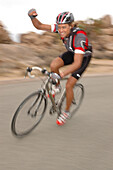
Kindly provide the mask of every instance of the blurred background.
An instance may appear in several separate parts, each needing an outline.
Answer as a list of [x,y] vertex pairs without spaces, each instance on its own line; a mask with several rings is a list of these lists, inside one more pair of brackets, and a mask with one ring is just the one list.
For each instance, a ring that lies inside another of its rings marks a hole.
[[25,72],[26,67],[31,66],[38,65],[44,67],[49,67],[50,62],[56,57],[65,51],[65,49],[62,43],[57,34],[50,33],[37,30],[33,26],[30,19],[27,14],[29,9],[34,8],[36,9],[38,14],[38,18],[42,23],[49,24],[54,24],[57,16],[59,12],[65,11],[69,11],[73,13],[75,17],[75,21],[79,22],[79,26],[87,32],[89,39],[93,46],[93,58],[90,65],[85,74],[113,74],[113,19],[112,4],[111,0],[105,1],[98,1],[96,0],[91,2],[90,0],[82,1],[75,1],[77,2],[71,0],[67,3],[65,0],[53,2],[52,0],[44,1],[32,0],[3,0],[5,1],[0,0],[0,69],[0,79],[4,79],[12,78],[23,77]]

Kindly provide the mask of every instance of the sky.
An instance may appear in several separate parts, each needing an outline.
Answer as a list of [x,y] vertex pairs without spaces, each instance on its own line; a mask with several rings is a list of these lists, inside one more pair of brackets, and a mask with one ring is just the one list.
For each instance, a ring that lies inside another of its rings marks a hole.
[[97,19],[101,18],[105,15],[108,14],[112,16],[113,18],[113,5],[112,0],[102,1],[104,0],[92,0],[94,1],[88,0],[39,0],[0,0],[0,19],[5,27],[9,32],[11,36],[14,40],[18,39],[19,34],[26,33],[30,32],[31,31],[39,33],[41,32],[37,30],[33,26],[30,19],[27,14],[30,8],[35,8],[38,14],[38,18],[42,23],[49,24],[54,24],[56,19],[56,16],[61,12],[67,11],[72,12],[74,16],[76,21],[79,20],[85,20],[89,18]]

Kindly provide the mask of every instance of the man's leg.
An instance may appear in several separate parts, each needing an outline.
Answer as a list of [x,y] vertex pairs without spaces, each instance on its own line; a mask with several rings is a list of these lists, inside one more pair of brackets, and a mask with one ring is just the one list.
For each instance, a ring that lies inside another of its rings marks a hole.
[[73,88],[77,81],[77,79],[71,76],[67,81],[66,86],[66,106],[65,111],[63,111],[57,119],[56,122],[58,125],[64,125],[62,124],[66,123],[66,121],[70,116],[70,112],[69,111],[73,98]]
[[66,86],[66,106],[65,111],[69,111],[74,95],[73,92],[73,88],[77,81],[77,79],[71,76],[67,81]]

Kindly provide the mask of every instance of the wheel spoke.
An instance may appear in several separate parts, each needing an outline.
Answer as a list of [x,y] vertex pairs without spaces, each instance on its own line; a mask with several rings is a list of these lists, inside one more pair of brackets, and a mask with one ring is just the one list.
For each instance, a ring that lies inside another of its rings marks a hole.
[[40,96],[40,93],[34,102],[33,100],[33,103],[29,109],[28,112],[29,115],[30,113],[30,112],[32,109],[36,104]]

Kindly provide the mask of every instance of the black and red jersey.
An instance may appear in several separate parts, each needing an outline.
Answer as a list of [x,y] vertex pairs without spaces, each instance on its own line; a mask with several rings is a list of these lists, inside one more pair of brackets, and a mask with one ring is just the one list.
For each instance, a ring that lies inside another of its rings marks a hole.
[[[88,40],[88,38],[86,32],[77,27],[73,27],[71,30],[69,37],[63,38],[61,38],[63,42],[63,43],[68,51],[72,51],[72,52],[81,54],[90,53],[92,52],[92,47]],[[52,27],[52,32],[58,33],[58,27],[55,23]]]

